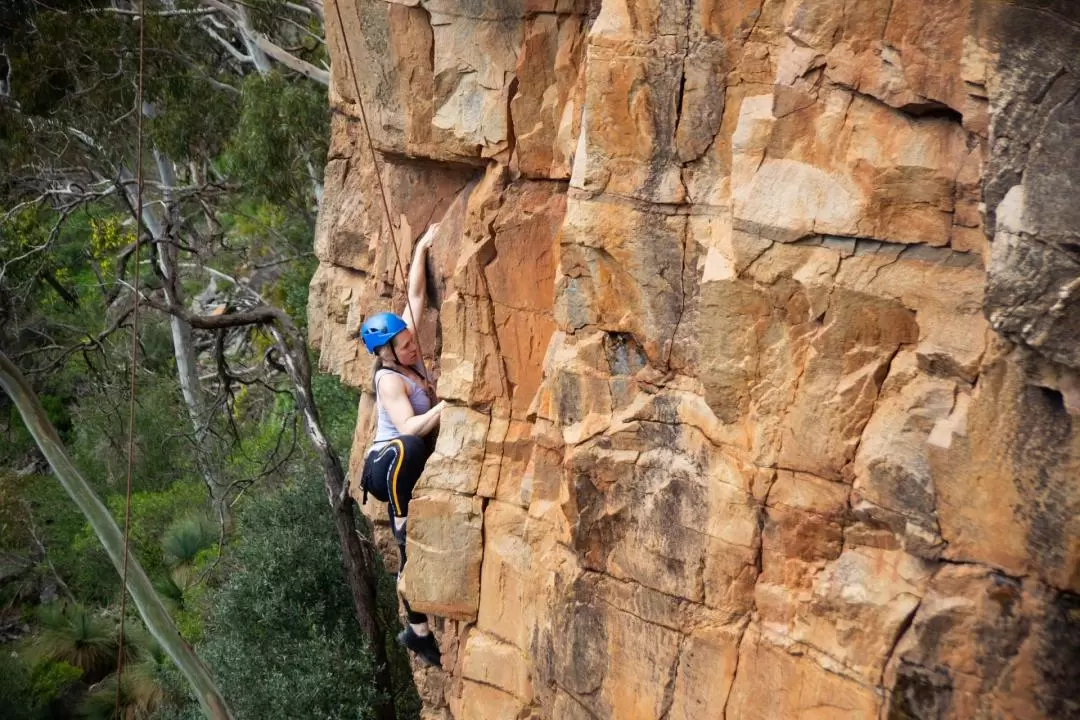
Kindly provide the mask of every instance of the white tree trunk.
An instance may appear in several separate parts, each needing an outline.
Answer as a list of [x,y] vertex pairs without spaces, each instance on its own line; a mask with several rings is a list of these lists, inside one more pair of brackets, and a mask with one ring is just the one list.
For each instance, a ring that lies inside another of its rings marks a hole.
[[[169,316],[179,384],[200,444],[206,432],[206,403],[200,382],[190,326],[180,318]],[[169,303],[183,306],[179,280],[176,276],[178,248],[162,236],[162,225],[155,218],[156,232],[147,224],[157,244],[158,250],[157,256],[159,270],[166,279],[165,291]],[[167,208],[172,204],[172,189],[177,186],[172,162],[155,148],[153,152],[157,166],[159,179],[163,187],[164,203]],[[153,212],[144,204],[144,223],[147,215],[154,216]]]
[[320,209],[322,204],[324,193],[324,186],[319,180],[314,166],[310,160],[307,163],[308,174],[312,185],[312,191],[316,201],[316,209]]
[[272,66],[270,59],[259,42],[260,34],[255,29],[251,22],[245,5],[239,4],[235,6],[236,14],[234,18],[234,23],[242,38],[255,67],[260,74],[268,74]]
[[[207,441],[213,437],[209,431],[209,411],[199,378],[197,356],[194,349],[191,326],[181,318],[171,315],[169,319],[178,381],[193,429],[199,470],[210,493],[214,506],[223,522],[229,522],[231,515],[226,503],[227,485],[221,477],[217,464],[221,454],[217,443]],[[177,246],[166,238],[163,222],[144,198],[141,211],[144,226],[151,236],[157,248],[157,265],[165,280],[164,289],[168,303],[178,306],[184,306],[177,275]],[[169,208],[176,182],[172,162],[155,148],[153,152],[160,182],[163,187],[164,206]],[[137,200],[130,171],[125,168],[121,170],[121,178],[132,206],[136,205]]]
[[[236,31],[241,37],[248,52],[248,56],[241,56],[235,48],[227,46],[228,50],[244,62],[252,62],[260,74],[270,73],[272,67],[271,59],[325,86],[329,86],[329,72],[308,62],[277,45],[264,34],[259,32],[252,24],[245,5],[241,3],[230,4],[221,0],[201,0],[203,5],[221,12],[230,19]],[[203,28],[217,40],[227,45],[226,41],[218,36],[209,28]],[[321,3],[314,3],[311,8],[321,8]]]

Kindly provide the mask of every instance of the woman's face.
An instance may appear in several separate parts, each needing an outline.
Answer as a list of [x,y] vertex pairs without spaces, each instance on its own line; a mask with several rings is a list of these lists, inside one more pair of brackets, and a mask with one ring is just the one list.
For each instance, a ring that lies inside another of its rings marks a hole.
[[[391,343],[398,360],[402,365],[411,366],[417,363],[420,359],[419,349],[415,340],[414,335],[410,329],[406,329],[394,336]],[[391,354],[390,360],[394,357]]]

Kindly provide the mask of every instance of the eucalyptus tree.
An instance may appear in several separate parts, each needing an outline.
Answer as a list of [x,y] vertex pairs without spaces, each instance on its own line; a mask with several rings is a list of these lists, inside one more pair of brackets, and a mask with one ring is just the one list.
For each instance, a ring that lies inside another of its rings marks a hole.
[[[139,5],[82,0],[68,0],[46,6],[24,1],[9,9],[2,44],[10,76],[2,108],[3,124],[11,129],[1,155],[7,162],[6,205],[0,287],[17,332],[20,318],[34,315],[29,298],[34,284],[46,283],[75,305],[79,295],[56,278],[54,247],[70,217],[89,208],[141,214],[153,263],[143,274],[169,294],[169,304],[187,304],[181,265],[201,267],[223,247],[222,205],[244,194],[237,189],[267,186],[271,199],[310,221],[319,189],[312,186],[310,169],[321,164],[325,148],[325,100],[306,78],[287,83],[268,58],[302,70],[302,79],[319,73],[304,56],[326,55],[311,38],[321,34],[321,23],[274,23],[275,11],[296,13],[285,3],[264,3],[250,15],[246,7],[218,2],[196,5],[165,2]],[[224,399],[209,397],[200,374],[196,339],[189,325],[173,315],[169,318],[179,386],[190,416],[202,473],[223,516],[228,505],[229,483],[219,473],[221,443],[211,428]],[[116,276],[99,280],[110,286],[105,301],[128,300],[134,237],[116,255]],[[143,160],[149,169],[142,208],[135,208],[135,134],[142,114],[152,150]],[[145,103],[134,108],[139,63],[135,53],[136,23],[146,22]],[[18,221],[43,207],[56,217],[50,232],[32,238],[17,231]],[[281,25],[281,38],[301,40],[287,48],[272,41],[269,28]],[[285,105],[272,109],[265,86],[278,89]],[[288,122],[292,136],[285,139],[280,126]]]
[[[231,403],[236,385],[288,386],[324,469],[324,483],[333,512],[357,615],[380,664],[385,667],[384,635],[376,623],[374,558],[357,531],[355,515],[344,491],[342,464],[321,429],[311,390],[306,343],[299,327],[259,295],[251,247],[237,240],[237,226],[260,214],[279,213],[300,224],[304,242],[310,242],[328,133],[327,56],[323,40],[321,1],[148,0],[139,4],[117,0],[12,0],[0,14],[0,280],[0,345],[45,375],[75,353],[98,353],[114,334],[130,330],[132,304],[138,297],[167,316],[178,382],[191,422],[193,443],[200,447],[199,467],[223,515],[237,486],[219,474],[220,446],[228,432]],[[68,281],[61,255],[78,250],[66,233],[78,222],[109,240],[90,267],[93,288]],[[34,309],[45,288],[76,307],[92,303],[93,327],[51,324]],[[226,350],[235,334],[264,333],[266,354],[256,356],[257,341],[240,358]],[[140,22],[145,24],[146,46],[140,78],[136,39]],[[136,167],[145,167],[141,206],[136,199]],[[198,292],[220,280],[233,288],[226,293]],[[137,138],[139,122],[143,122],[147,150],[139,157]],[[139,238],[130,230],[139,216],[146,231]],[[283,232],[265,222],[255,234]],[[136,105],[138,81],[144,82],[144,103]],[[260,239],[262,248],[275,245],[275,237]],[[150,260],[135,264],[136,249]],[[389,717],[393,707],[383,706],[378,716]]]

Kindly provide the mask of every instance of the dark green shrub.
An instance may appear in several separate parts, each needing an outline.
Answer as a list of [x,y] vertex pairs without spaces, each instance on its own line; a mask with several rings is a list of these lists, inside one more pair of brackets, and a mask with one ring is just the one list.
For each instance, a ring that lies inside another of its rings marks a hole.
[[34,694],[30,670],[22,660],[7,647],[0,645],[0,709],[3,709],[5,720],[38,720],[43,716]]
[[69,706],[74,704],[74,700],[81,691],[82,685],[81,680],[83,673],[80,669],[62,661],[44,661],[34,665],[30,672],[31,686],[35,707],[42,708],[47,717],[55,717]]
[[[353,614],[351,597],[342,572],[339,546],[320,483],[291,483],[265,496],[252,498],[237,516],[237,539],[225,553],[232,570],[221,586],[208,592],[209,616],[205,625],[205,639],[197,648],[202,658],[207,661],[239,720],[286,717],[297,720],[323,718],[359,719],[370,717],[370,707],[376,696],[371,658]],[[180,717],[198,718],[197,707],[190,705],[177,711]]]
[[0,716],[7,720],[42,720],[67,717],[81,687],[80,679],[81,671],[64,662],[42,661],[30,664],[8,646],[0,646]]
[[[206,488],[200,481],[179,481],[160,491],[137,492],[132,495],[131,512],[130,547],[149,576],[157,582],[165,582],[170,570],[162,538],[163,530],[178,519],[196,515],[205,505],[207,496]],[[119,577],[95,533],[83,519],[78,534],[67,541],[61,538],[49,546],[52,554],[60,559],[59,566],[78,597],[104,604],[114,600],[119,589]],[[125,499],[122,495],[115,495],[107,499],[107,504],[119,525],[123,522]],[[83,518],[73,503],[65,494],[62,498],[78,517]],[[216,528],[212,533],[212,544],[219,540]],[[54,485],[60,485],[53,479],[49,478]]]

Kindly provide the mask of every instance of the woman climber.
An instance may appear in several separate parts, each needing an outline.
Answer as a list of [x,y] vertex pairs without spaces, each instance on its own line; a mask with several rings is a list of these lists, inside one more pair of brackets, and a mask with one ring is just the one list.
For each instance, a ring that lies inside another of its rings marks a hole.
[[[438,224],[428,228],[416,247],[409,274],[407,304],[402,317],[391,313],[381,313],[368,318],[362,325],[361,336],[366,349],[376,356],[373,383],[376,399],[377,425],[374,439],[365,456],[361,485],[364,491],[387,503],[390,523],[400,554],[399,581],[406,562],[406,529],[409,503],[414,488],[432,450],[444,403],[438,401],[423,365],[421,353],[414,332],[426,305],[426,256]],[[403,597],[408,626],[398,635],[397,641],[433,666],[441,666],[440,651],[424,614],[414,612]]]

